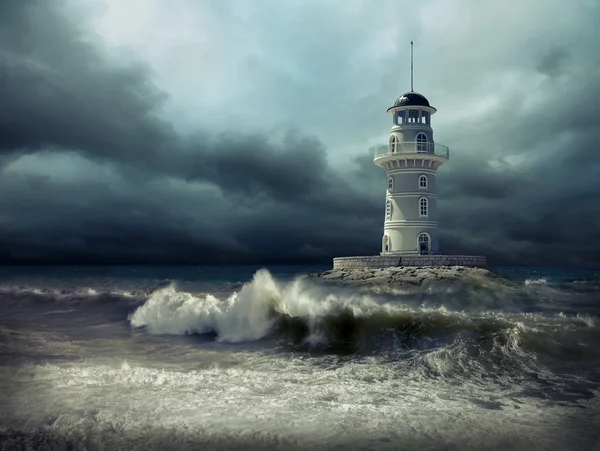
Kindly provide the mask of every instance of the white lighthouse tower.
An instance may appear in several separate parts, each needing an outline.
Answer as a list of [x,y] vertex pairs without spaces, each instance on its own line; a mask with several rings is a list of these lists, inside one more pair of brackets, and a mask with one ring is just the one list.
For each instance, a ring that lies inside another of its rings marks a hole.
[[431,117],[437,111],[422,94],[413,91],[413,44],[411,40],[411,90],[399,97],[387,111],[392,115],[393,121],[387,145],[379,146],[375,149],[374,164],[385,168],[387,179],[385,203],[385,214],[381,253],[376,256],[359,256],[337,257],[333,259],[333,270],[357,270],[367,268],[377,268],[407,266],[463,266],[486,267],[487,257],[479,255],[442,255],[439,250],[436,180],[437,169],[449,159],[449,148],[434,141]]
[[384,227],[381,256],[439,254],[436,178],[437,169],[449,159],[449,148],[434,141],[431,117],[437,111],[422,94],[414,92],[412,70],[412,41],[411,43],[411,91],[401,95],[387,111],[392,115],[393,121],[387,146],[381,146],[375,150],[374,163],[386,169],[387,184]]

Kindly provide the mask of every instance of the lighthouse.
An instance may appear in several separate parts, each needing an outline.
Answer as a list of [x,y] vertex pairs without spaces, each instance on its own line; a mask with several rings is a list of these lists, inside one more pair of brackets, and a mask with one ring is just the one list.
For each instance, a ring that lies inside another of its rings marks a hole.
[[411,91],[400,95],[387,111],[393,118],[387,146],[381,146],[376,149],[373,162],[386,170],[387,183],[385,201],[385,215],[383,231],[381,255],[424,255],[439,254],[436,178],[438,168],[449,160],[449,149],[445,145],[435,142],[432,125],[432,117],[437,111],[424,95],[414,92],[412,84],[412,41],[411,44]]
[[436,111],[424,95],[411,91],[401,95],[387,111],[391,114],[393,121],[387,146],[376,150],[373,163],[386,169],[387,184],[386,188],[384,230],[382,240],[382,255],[402,255],[439,254],[436,178],[438,168],[449,160],[449,150],[447,146],[434,141],[431,117]]
[[413,44],[411,40],[411,90],[399,96],[387,111],[392,116],[392,123],[387,144],[375,147],[374,163],[386,170],[385,211],[381,241],[381,253],[376,256],[337,257],[333,259],[333,269],[348,269],[377,268],[397,266],[465,266],[486,267],[487,257],[479,255],[441,255],[438,231],[437,192],[437,170],[449,160],[449,147],[435,141],[432,125],[432,117],[437,111],[425,96],[413,90]]

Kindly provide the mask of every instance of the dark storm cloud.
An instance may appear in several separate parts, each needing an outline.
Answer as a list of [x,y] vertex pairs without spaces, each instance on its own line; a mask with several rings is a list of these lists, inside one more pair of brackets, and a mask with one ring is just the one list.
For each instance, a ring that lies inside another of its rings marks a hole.
[[[141,64],[111,59],[81,27],[54,3],[3,3],[1,64],[0,149],[6,155],[16,156],[65,149],[109,166],[128,181],[117,186],[91,182],[68,185],[49,177],[4,175],[2,218],[3,239],[0,248],[4,261],[91,262],[245,262],[276,260],[280,251],[288,258],[312,259],[343,252],[348,245],[363,238],[355,231],[366,224],[346,224],[348,217],[369,208],[367,198],[330,169],[320,140],[291,132],[277,145],[263,135],[239,136],[232,134],[206,138],[199,143],[185,143],[159,115],[165,96],[149,82],[148,69]],[[185,180],[191,183],[207,181],[219,187],[224,198],[198,194],[194,202],[172,197],[161,202],[155,200],[171,187],[138,189],[151,178],[161,176]],[[346,229],[333,241],[319,230]],[[228,205],[229,213],[217,215],[219,205]]]
[[159,153],[173,143],[174,135],[169,125],[155,116],[166,96],[148,82],[148,69],[139,63],[110,58],[95,42],[98,38],[84,32],[78,24],[78,17],[69,18],[65,3],[53,2],[7,0],[0,7],[0,96],[2,100],[0,108],[0,153],[31,152],[55,146],[79,151],[93,158],[112,159],[151,165],[160,163]]
[[41,2],[20,8],[13,1],[3,7],[3,40],[0,93],[3,100],[0,110],[0,150],[5,153],[25,153],[53,147],[73,150],[98,161],[114,161],[191,180],[208,179],[233,191],[240,191],[250,196],[264,191],[272,198],[294,200],[326,191],[343,181],[329,169],[324,148],[318,139],[290,133],[278,147],[262,135],[242,136],[229,134],[191,144],[182,142],[174,133],[170,125],[158,117],[165,95],[150,83],[148,69],[136,61],[126,63],[112,59],[72,20],[67,19],[54,3]]
[[[383,217],[384,173],[373,165],[371,152],[352,159],[343,172],[327,162],[330,151],[318,137],[291,130],[280,139],[264,133],[246,134],[233,129],[221,134],[207,133],[200,124],[198,133],[183,139],[163,113],[170,97],[152,84],[152,69],[135,57],[112,54],[87,28],[85,18],[67,3],[3,1],[0,8],[0,163],[4,168],[0,209],[0,258],[5,262],[85,262],[172,263],[328,261],[333,255],[378,254]],[[593,101],[600,93],[600,81],[595,73],[598,61],[589,40],[576,50],[557,45],[542,45],[530,52],[522,77],[540,76],[540,88],[527,99],[520,93],[502,99],[496,108],[459,127],[445,126],[439,135],[452,147],[452,161],[440,170],[438,182],[442,247],[445,252],[487,254],[493,263],[600,263],[600,201],[599,109]],[[370,97],[353,104],[357,108],[368,104],[367,113],[381,100]],[[448,70],[447,85],[465,82]],[[388,102],[382,105],[381,119],[384,142],[387,116],[383,113]],[[395,85],[376,89],[393,97]],[[333,42],[321,54],[336,54]],[[358,127],[350,126],[349,136],[357,136]],[[391,83],[392,78],[386,71],[382,82]],[[453,67],[441,57],[441,67]],[[29,174],[28,165],[38,168]]]
[[276,200],[293,200],[318,197],[323,191],[327,192],[342,180],[329,168],[324,147],[317,138],[310,138],[291,132],[286,137],[281,145],[275,145],[265,136],[234,136],[224,135],[219,137],[214,145],[200,153],[191,155],[192,169],[181,168],[182,173],[192,180],[200,178],[208,179],[225,187],[229,187],[231,192],[248,196],[264,193]]
[[[258,261],[283,263],[292,255],[298,261],[313,261],[324,256],[329,259],[331,251],[342,252],[354,241],[360,250],[367,251],[360,229],[377,228],[377,222],[331,212],[326,214],[309,204],[277,203],[270,199],[229,200],[218,196],[218,190],[205,186],[190,194],[170,187],[168,182],[152,183],[137,186],[125,181],[109,185],[100,181],[80,182],[76,184],[77,194],[72,193],[74,186],[31,176],[6,175],[0,184],[2,191],[13,195],[4,197],[0,203],[4,220],[0,224],[3,231],[2,256],[10,261],[43,261],[61,263],[76,261],[84,263],[114,262],[183,263],[204,263],[227,262],[252,263]],[[341,232],[331,237],[330,227],[334,227]]]

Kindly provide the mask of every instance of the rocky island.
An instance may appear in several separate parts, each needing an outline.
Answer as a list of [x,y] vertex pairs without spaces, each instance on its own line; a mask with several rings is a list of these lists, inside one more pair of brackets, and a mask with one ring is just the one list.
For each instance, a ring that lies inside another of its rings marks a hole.
[[412,288],[428,286],[441,283],[462,282],[478,284],[493,280],[497,282],[504,281],[502,277],[484,268],[460,266],[403,266],[399,267],[341,269],[335,269],[308,275],[309,278],[317,278],[326,281],[331,281],[373,287],[393,286],[395,288]]

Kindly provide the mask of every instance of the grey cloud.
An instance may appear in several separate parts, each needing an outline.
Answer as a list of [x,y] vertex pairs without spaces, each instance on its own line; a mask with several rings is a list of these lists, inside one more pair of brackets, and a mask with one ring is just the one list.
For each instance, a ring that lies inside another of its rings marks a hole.
[[568,53],[564,48],[556,47],[550,49],[542,54],[536,67],[538,71],[551,77],[554,77],[564,72],[565,66],[568,62]]
[[[261,39],[274,54],[285,51],[297,67],[270,71],[262,65],[268,55],[255,58],[257,116],[267,105],[292,110],[298,117],[297,130],[282,134],[240,132],[233,126],[223,133],[210,132],[200,123],[197,132],[183,138],[163,113],[170,97],[153,84],[152,68],[135,58],[125,60],[112,54],[88,29],[85,16],[57,3],[4,1],[0,6],[0,157],[2,168],[0,215],[0,258],[2,262],[255,263],[329,262],[334,255],[378,254],[383,224],[385,173],[373,165],[371,151],[358,155],[345,148],[372,140],[377,133],[385,143],[391,118],[384,111],[400,92],[401,54],[371,58],[358,31],[368,29],[363,19],[394,26],[394,21],[370,10],[346,12],[345,23],[327,21],[328,7],[315,4],[300,14],[314,27],[310,41],[301,40],[294,25],[262,28]],[[440,111],[433,120],[437,139],[451,146],[451,162],[440,169],[438,180],[441,244],[444,252],[487,254],[495,264],[600,264],[600,182],[600,112],[593,100],[600,92],[597,55],[590,39],[571,49],[572,36],[562,45],[544,41],[552,31],[537,22],[533,30],[519,28],[513,37],[501,23],[494,31],[487,6],[457,1],[480,11],[485,30],[478,23],[449,35],[433,52],[420,47],[420,85]],[[15,162],[25,154],[74,152],[83,160],[111,172],[110,180],[96,174],[69,183],[48,169],[48,175],[15,174]],[[464,112],[493,91],[494,85],[503,96],[481,114]],[[501,85],[509,70],[533,91],[508,91]],[[582,17],[578,36],[590,36],[591,17]],[[540,32],[522,52],[516,51],[519,40]],[[273,23],[264,8],[255,10],[263,24]],[[437,33],[415,24],[425,38],[434,39]],[[339,161],[347,155],[345,165],[331,163],[333,156]],[[223,5],[214,14],[231,14]],[[475,36],[482,42],[467,48]],[[324,144],[339,135],[332,148]],[[355,85],[359,93],[346,96]],[[458,55],[452,46],[465,49]]]
[[[0,72],[3,103],[0,109],[0,150],[10,153],[32,152],[51,147],[70,149],[100,161],[114,161],[191,180],[208,179],[230,191],[240,191],[249,196],[265,191],[271,198],[292,200],[308,197],[318,202],[322,192],[346,183],[328,167],[324,146],[317,139],[290,133],[278,147],[263,135],[241,136],[230,132],[212,139],[201,138],[195,143],[184,143],[173,131],[170,125],[158,117],[165,95],[149,82],[148,69],[136,61],[125,66],[112,60],[101,52],[99,45],[82,39],[80,27],[61,16],[47,3],[39,2],[35,7],[19,9],[14,5],[4,17],[6,46]],[[20,38],[23,29],[31,30],[26,44]],[[56,18],[48,25],[42,20],[49,15]],[[61,52],[60,60],[51,58]]]
[[[72,262],[87,263],[229,263],[285,262],[288,258],[298,262],[327,259],[351,247],[363,252],[368,249],[365,232],[378,225],[368,216],[349,224],[347,215],[325,214],[314,207],[268,201],[248,209],[244,204],[216,197],[214,189],[198,189],[195,193],[178,189],[165,181],[138,187],[124,180],[116,186],[108,186],[97,180],[71,185],[31,176],[8,175],[4,176],[0,187],[4,193],[12,186],[14,196],[3,198],[0,204],[4,221],[0,221],[3,237],[0,247],[0,255],[8,261],[17,263],[35,261],[58,263]],[[330,228],[342,232],[331,235]],[[370,241],[379,241],[375,236]]]
[[11,0],[3,3],[0,19],[0,95],[2,102],[0,109],[0,153],[29,152],[55,146],[76,150],[95,158],[125,160],[139,164],[156,159],[157,152],[172,143],[174,136],[169,124],[157,117],[157,111],[166,97],[148,81],[148,68],[139,62],[119,61],[108,56],[103,48],[97,44],[93,35],[88,35],[77,22],[81,17],[68,18],[68,9],[62,4],[39,1],[23,2]]
[[207,177],[235,190],[241,191],[248,195],[253,195],[264,190],[272,197],[276,199],[286,198],[294,200],[301,197],[315,195],[337,181],[337,174],[328,173],[329,169],[324,148],[317,139],[289,134],[280,147],[276,146],[265,136],[221,136],[211,152],[204,155],[192,155],[201,161],[194,166],[200,177]]

